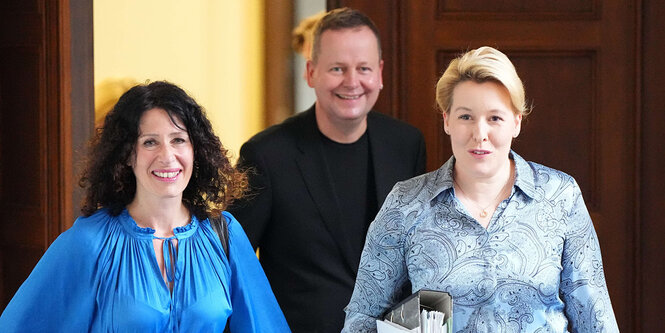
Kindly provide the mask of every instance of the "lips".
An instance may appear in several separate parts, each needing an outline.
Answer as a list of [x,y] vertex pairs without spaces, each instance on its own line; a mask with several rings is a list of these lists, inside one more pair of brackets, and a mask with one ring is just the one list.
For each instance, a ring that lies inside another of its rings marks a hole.
[[487,155],[491,153],[491,152],[486,150],[472,149],[474,150],[469,150],[470,153],[476,155]]

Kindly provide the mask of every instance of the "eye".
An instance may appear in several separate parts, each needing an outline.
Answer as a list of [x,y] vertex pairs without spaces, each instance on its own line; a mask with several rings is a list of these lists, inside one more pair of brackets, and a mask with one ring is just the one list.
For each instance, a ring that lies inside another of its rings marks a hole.
[[340,73],[344,70],[340,67],[333,67],[329,70],[332,72]]
[[465,120],[470,120],[471,118],[471,116],[467,114],[463,114],[459,116],[458,119]]
[[172,142],[176,144],[180,144],[185,143],[187,142],[187,138],[179,137],[177,137],[173,139]]
[[490,119],[492,122],[498,122],[503,120],[503,118],[499,116],[491,116]]
[[143,146],[147,148],[154,147],[156,144],[157,146],[157,141],[153,139],[146,139],[142,144]]
[[372,70],[372,68],[371,67],[367,67],[363,66],[365,67],[360,67],[360,71],[363,72],[371,72]]

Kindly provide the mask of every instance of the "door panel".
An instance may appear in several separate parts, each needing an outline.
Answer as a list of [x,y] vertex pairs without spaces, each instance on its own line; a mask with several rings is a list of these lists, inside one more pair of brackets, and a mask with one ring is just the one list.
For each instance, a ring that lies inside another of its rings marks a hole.
[[588,0],[561,0],[557,1],[539,0],[490,1],[476,0],[439,0],[437,3],[437,13],[441,15],[452,13],[467,14],[476,13],[483,14],[502,15],[511,14],[527,16],[535,14],[556,14],[568,16],[572,14],[587,13],[592,11],[596,2]]

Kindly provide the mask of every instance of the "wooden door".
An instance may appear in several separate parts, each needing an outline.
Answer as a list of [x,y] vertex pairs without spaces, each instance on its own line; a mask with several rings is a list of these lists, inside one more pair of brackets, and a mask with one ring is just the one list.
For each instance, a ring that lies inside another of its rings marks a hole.
[[665,0],[643,0],[638,7],[640,30],[638,48],[638,58],[641,62],[639,68],[641,72],[638,78],[636,90],[641,97],[635,104],[635,108],[628,112],[635,112],[637,118],[636,131],[640,141],[635,153],[637,157],[635,163],[638,176],[635,181],[638,191],[633,202],[637,211],[635,223],[633,227],[636,241],[636,261],[634,267],[637,276],[636,280],[637,290],[633,296],[635,312],[635,332],[660,332],[665,326],[665,318],[662,314],[663,304],[665,297],[665,261],[663,257],[665,246],[663,239],[665,228],[661,212],[665,206],[665,178],[663,174],[665,167],[665,145],[662,140],[665,127],[665,107],[662,100],[665,95],[665,67],[662,60],[665,49],[663,34],[665,30]]
[[0,311],[4,308],[22,282],[28,275],[47,247],[72,219],[71,136],[71,126],[69,98],[70,90],[68,71],[69,48],[68,29],[68,1],[28,0],[8,0],[0,2],[0,196]]
[[636,131],[638,68],[638,2],[634,0],[609,1],[593,0],[538,1],[530,0],[493,1],[489,0],[457,0],[385,1],[379,6],[368,0],[348,0],[344,1],[329,1],[329,7],[349,6],[362,10],[375,20],[381,32],[386,64],[384,68],[385,88],[377,105],[378,109],[407,121],[421,129],[427,138],[428,170],[438,169],[451,155],[450,143],[442,130],[442,119],[435,106],[434,88],[437,81],[451,59],[467,50],[486,45],[500,49],[512,59],[525,85],[528,100],[533,102],[534,110],[524,123],[522,132],[513,148],[523,157],[564,171],[574,176],[580,185],[600,239],[607,282],[621,331],[634,332],[638,326],[636,292],[636,217],[638,213],[634,201],[637,196],[635,181],[637,176],[636,155],[639,140]]

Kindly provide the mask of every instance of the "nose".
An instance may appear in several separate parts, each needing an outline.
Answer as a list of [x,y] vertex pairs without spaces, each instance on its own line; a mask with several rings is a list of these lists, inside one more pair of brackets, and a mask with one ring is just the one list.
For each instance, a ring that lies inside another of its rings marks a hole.
[[350,70],[344,74],[344,86],[347,87],[354,88],[358,86],[359,82],[359,75],[356,71]]
[[476,142],[480,143],[488,140],[488,125],[484,122],[482,121],[477,121],[473,130],[473,138]]
[[174,149],[171,145],[165,144],[166,145],[161,145],[159,153],[159,161],[165,164],[167,164],[171,162],[175,159],[175,154]]

